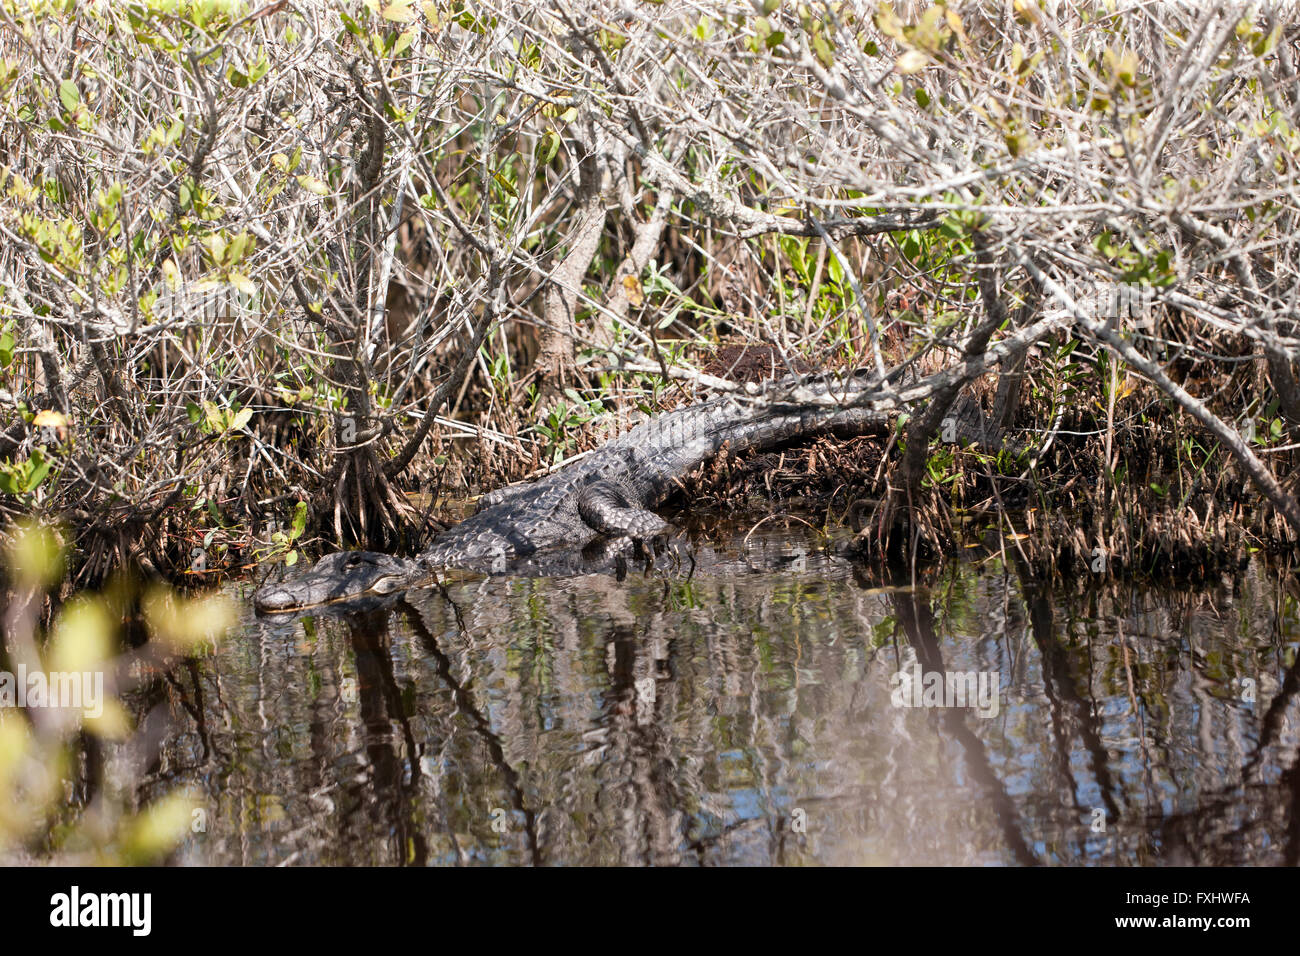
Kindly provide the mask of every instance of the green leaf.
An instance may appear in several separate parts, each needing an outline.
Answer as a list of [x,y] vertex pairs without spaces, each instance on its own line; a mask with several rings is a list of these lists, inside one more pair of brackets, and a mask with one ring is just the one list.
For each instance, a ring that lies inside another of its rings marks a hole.
[[234,265],[242,258],[250,243],[250,235],[246,232],[242,232],[229,241],[228,247],[227,260],[230,265]]
[[939,227],[940,234],[952,239],[961,239],[965,234],[965,226],[960,217],[950,212],[943,220]]
[[396,0],[382,8],[381,15],[384,19],[394,22],[404,23],[414,20],[416,15],[410,8],[414,0]]
[[203,242],[209,253],[214,264],[221,265],[225,260],[228,246],[224,237],[219,233],[214,233],[204,239]]
[[258,288],[247,276],[240,272],[236,271],[231,271],[227,276],[228,283],[241,293],[251,296],[257,294]]
[[32,491],[41,484],[51,468],[51,462],[45,458],[44,454],[38,446],[32,449],[29,464],[29,468],[23,490],[28,492]]
[[63,80],[59,86],[59,98],[65,110],[70,113],[74,111],[80,102],[80,93],[78,88],[75,83],[70,80]]
[[498,171],[493,173],[493,178],[502,189],[511,196],[517,198],[518,194],[513,184]]
[[322,196],[328,195],[330,190],[328,185],[320,179],[307,175],[302,175],[297,177],[298,182],[301,187],[311,193]]
[[825,35],[819,32],[813,36],[812,45],[815,54],[824,67],[828,69],[832,68],[834,64],[834,57],[832,47]]
[[547,131],[539,145],[539,158],[541,165],[547,165],[554,159],[557,154],[561,144],[561,140],[559,135],[555,130],[551,129]]
[[219,431],[223,429],[225,419],[221,412],[215,404],[209,401],[204,401],[203,406],[206,424],[209,430],[214,431]]

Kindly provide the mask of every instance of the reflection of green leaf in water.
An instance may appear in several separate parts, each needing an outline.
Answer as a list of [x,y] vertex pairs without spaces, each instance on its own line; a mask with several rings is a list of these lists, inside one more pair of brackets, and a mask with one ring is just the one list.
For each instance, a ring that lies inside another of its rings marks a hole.
[[891,642],[898,628],[897,619],[892,615],[887,615],[878,622],[870,627],[871,641],[871,646],[877,648],[882,647]]
[[692,579],[682,581],[671,581],[666,591],[666,601],[669,609],[677,612],[693,610],[699,610],[705,606],[696,584]]

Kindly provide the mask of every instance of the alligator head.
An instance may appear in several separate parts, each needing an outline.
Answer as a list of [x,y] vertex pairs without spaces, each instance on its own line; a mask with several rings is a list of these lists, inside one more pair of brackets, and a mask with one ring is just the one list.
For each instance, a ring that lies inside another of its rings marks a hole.
[[265,586],[254,593],[253,600],[255,609],[259,614],[286,612],[368,596],[386,595],[407,589],[419,574],[417,566],[398,557],[367,551],[350,551],[327,555],[301,576],[291,581]]

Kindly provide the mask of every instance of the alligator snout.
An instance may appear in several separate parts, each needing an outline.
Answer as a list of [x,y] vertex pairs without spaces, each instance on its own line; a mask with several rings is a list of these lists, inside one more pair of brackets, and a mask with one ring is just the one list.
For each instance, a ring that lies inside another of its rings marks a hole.
[[302,576],[293,581],[268,585],[258,590],[253,597],[254,608],[259,613],[286,612],[371,595],[388,595],[405,589],[419,573],[419,566],[393,556],[363,551],[328,554]]
[[259,613],[264,613],[288,610],[301,606],[300,600],[293,591],[283,585],[273,585],[258,590],[254,595],[253,601],[255,610]]

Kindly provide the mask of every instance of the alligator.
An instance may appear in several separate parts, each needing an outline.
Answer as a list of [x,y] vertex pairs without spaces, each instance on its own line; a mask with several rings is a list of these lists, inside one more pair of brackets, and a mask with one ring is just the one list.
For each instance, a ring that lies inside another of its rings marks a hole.
[[[257,613],[285,612],[405,590],[431,578],[436,570],[455,567],[497,573],[507,571],[511,562],[558,549],[579,550],[601,536],[647,542],[669,531],[669,524],[650,509],[668,497],[683,477],[718,454],[725,445],[731,453],[774,447],[830,431],[855,434],[887,428],[890,414],[867,403],[855,404],[851,397],[876,381],[863,375],[802,385],[798,401],[728,395],[659,414],[543,479],[504,487],[483,496],[475,514],[437,536],[429,548],[410,560],[363,550],[327,555],[297,580],[264,586],[253,595]],[[985,420],[977,413],[963,412],[958,421],[964,438],[988,443]],[[837,400],[829,403],[815,401],[830,394]]]

